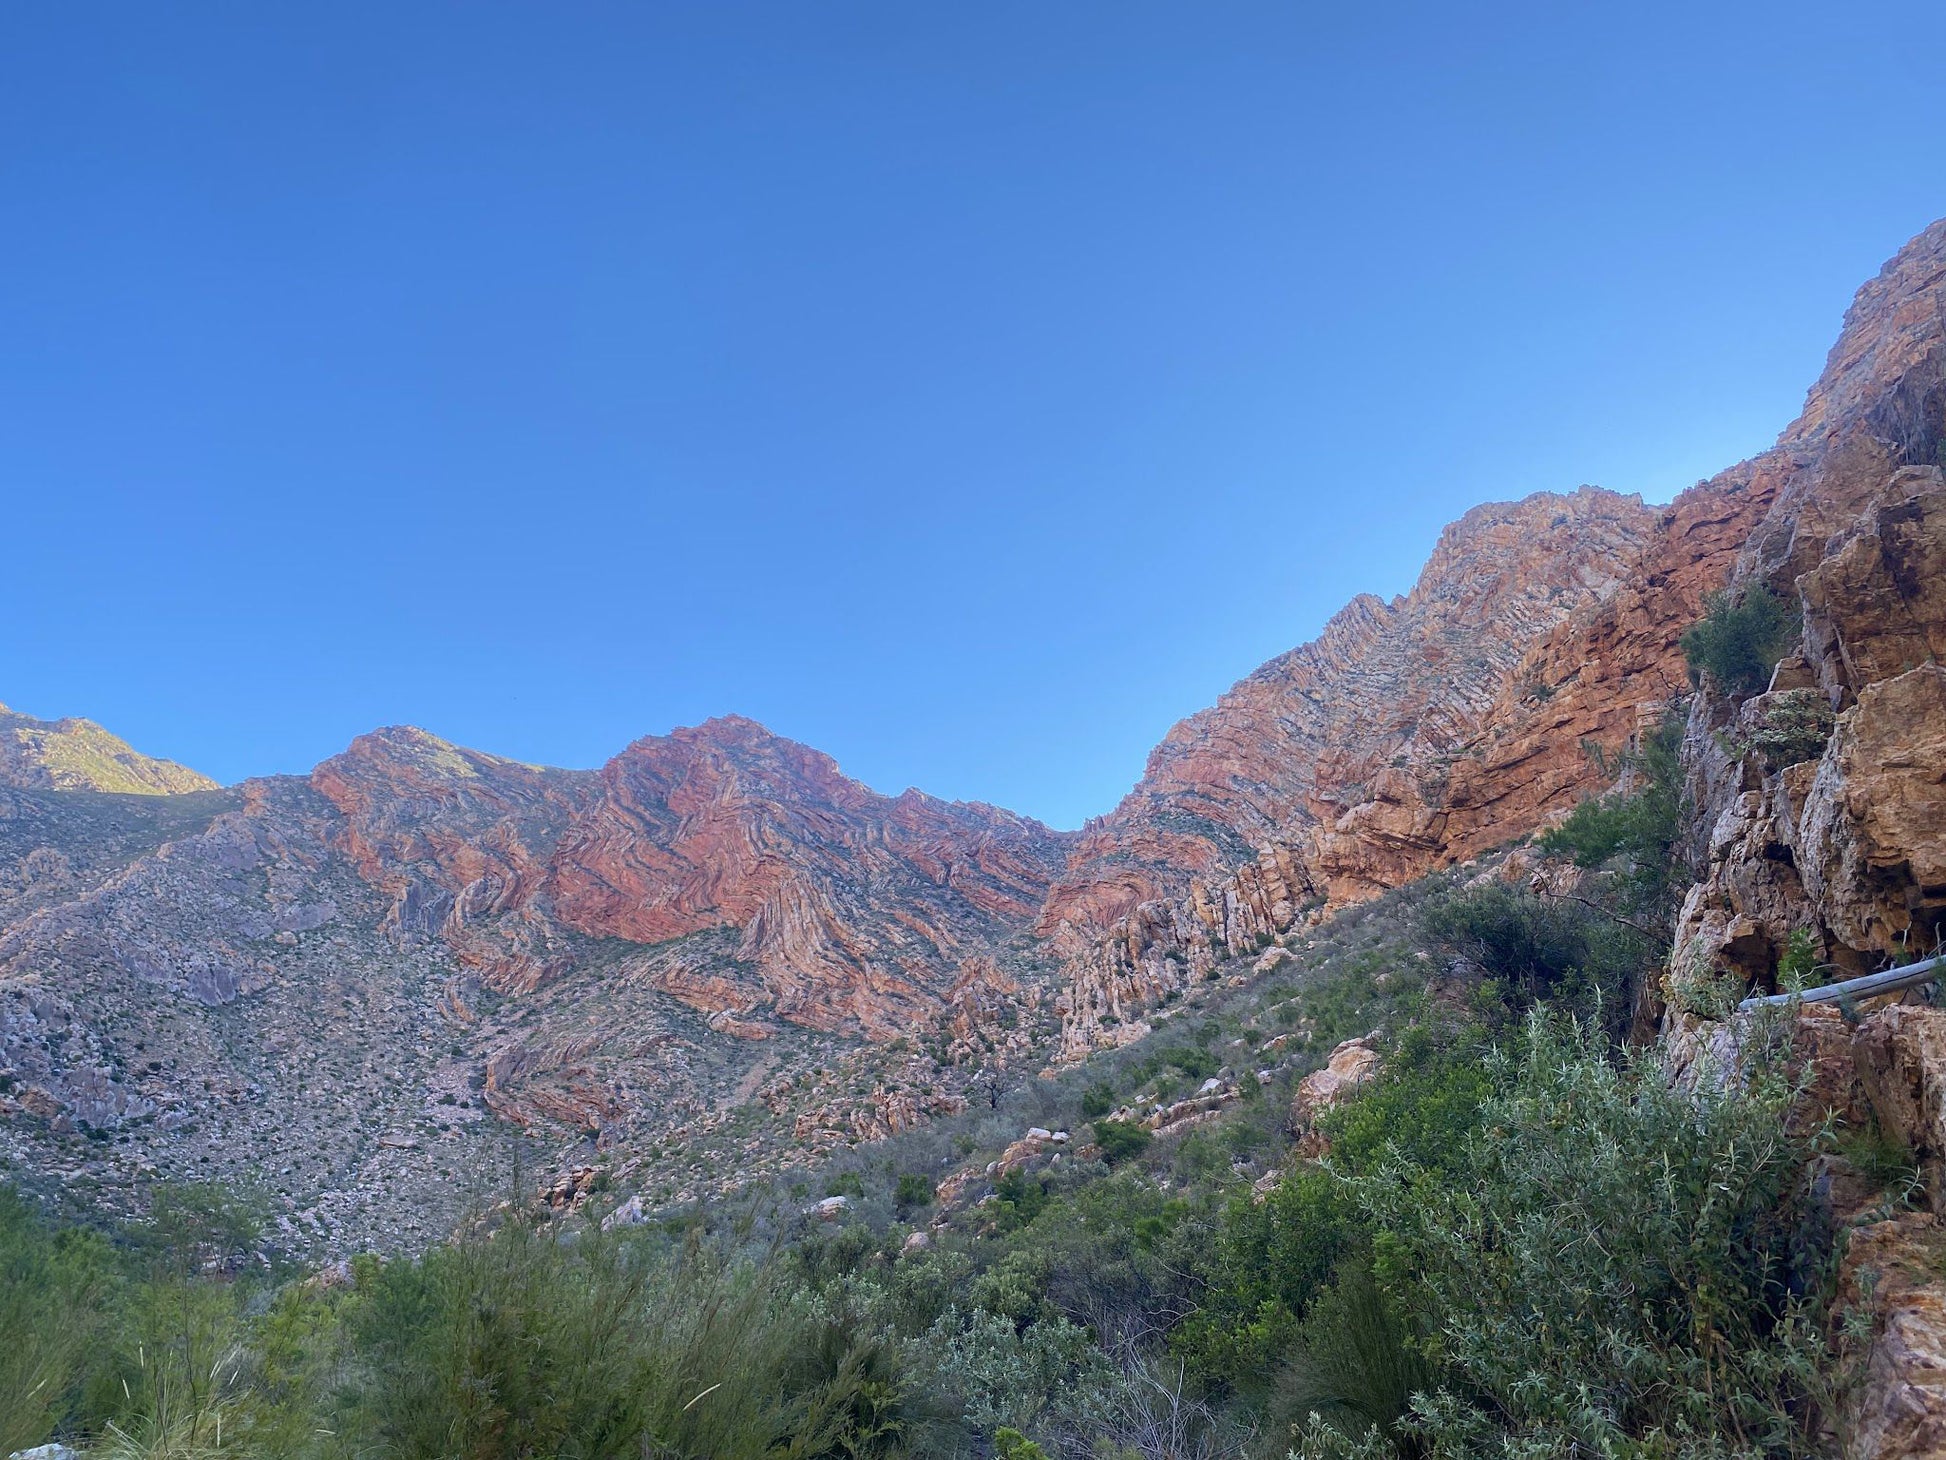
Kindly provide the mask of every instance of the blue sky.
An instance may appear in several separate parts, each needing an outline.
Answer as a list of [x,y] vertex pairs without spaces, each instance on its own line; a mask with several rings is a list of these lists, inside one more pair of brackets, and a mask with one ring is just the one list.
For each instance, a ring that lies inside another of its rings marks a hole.
[[1477,502],[1590,481],[1660,499],[1764,446],[1798,409],[1855,286],[1946,205],[1946,6],[1900,5],[735,4],[128,4],[0,9],[0,699],[37,715],[82,714],[224,779],[307,767],[371,726],[404,722],[521,759],[592,766],[634,737],[735,710],[824,749],[873,786],[995,801],[1069,826],[1114,804],[1168,725],[1316,629],[1353,592],[1405,590],[1443,524]]

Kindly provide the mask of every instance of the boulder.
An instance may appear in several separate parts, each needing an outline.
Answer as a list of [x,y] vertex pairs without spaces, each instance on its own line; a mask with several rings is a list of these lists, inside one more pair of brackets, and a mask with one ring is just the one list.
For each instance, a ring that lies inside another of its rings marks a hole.
[[628,1201],[602,1219],[601,1225],[602,1231],[608,1231],[641,1225],[647,1222],[648,1218],[644,1210],[640,1195],[636,1193]]
[[1294,1095],[1290,1115],[1290,1128],[1297,1137],[1299,1154],[1308,1157],[1322,1155],[1327,1145],[1315,1128],[1316,1116],[1340,1103],[1379,1071],[1381,1058],[1375,1045],[1378,1037],[1375,1033],[1345,1041],[1333,1050],[1325,1066],[1307,1076],[1300,1082]]

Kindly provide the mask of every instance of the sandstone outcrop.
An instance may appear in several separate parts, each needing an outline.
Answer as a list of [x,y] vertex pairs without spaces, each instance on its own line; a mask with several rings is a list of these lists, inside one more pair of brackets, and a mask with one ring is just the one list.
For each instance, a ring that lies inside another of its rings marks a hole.
[[[1925,468],[1898,470],[1884,484],[1878,501],[1831,539],[1822,560],[1795,580],[1805,626],[1799,648],[1780,665],[1772,690],[1736,705],[1701,695],[1692,711],[1688,747],[1693,795],[1710,831],[1699,882],[1688,894],[1679,926],[1678,961],[1724,967],[1749,981],[1768,982],[1793,932],[1813,939],[1820,959],[1838,971],[1861,972],[1930,950],[1946,930],[1946,670],[1934,656],[1946,639],[1946,593],[1937,572],[1946,562],[1946,474]],[[1814,696],[1833,716],[1827,744],[1799,743],[1800,760],[1763,748],[1760,733],[1795,696]]]
[[1015,931],[1037,908],[1060,863],[1063,838],[1038,823],[985,805],[946,803],[913,790],[888,799],[841,775],[830,757],[781,739],[748,720],[732,718],[636,743],[602,770],[598,797],[570,825],[555,852],[547,890],[555,918],[576,933],[653,945],[710,929],[734,929],[739,935],[731,965],[750,969],[733,992],[744,1012],[762,1006],[797,1024],[893,1037],[939,1015],[968,958]]
[[1381,1063],[1376,1034],[1346,1040],[1333,1049],[1325,1066],[1304,1077],[1295,1090],[1289,1115],[1289,1127],[1298,1138],[1297,1154],[1315,1158],[1326,1150],[1326,1142],[1315,1126],[1318,1116],[1341,1103],[1378,1073]]
[[1840,1229],[1838,1277],[1832,1327],[1839,1358],[1850,1373],[1835,1418],[1848,1456],[1880,1460],[1938,1454],[1946,1445],[1946,1232],[1939,1223],[1946,1155],[1946,1009],[1896,1004],[1866,1013],[1854,1032],[1834,1010],[1806,1008],[1798,1013],[1800,1051],[1812,1062],[1807,1115],[1815,1123],[1821,1109],[1855,1131],[1874,1126],[1891,1148],[1910,1151],[1932,1210],[1914,1209],[1914,1192],[1885,1188],[1838,1155],[1820,1157],[1811,1191],[1824,1196],[1825,1217]]
[[1536,493],[1520,502],[1478,507],[1446,530],[1411,593],[1388,602],[1365,594],[1340,611],[1317,640],[1265,664],[1205,711],[1175,726],[1152,754],[1143,779],[1114,812],[1086,829],[1041,917],[1041,931],[1110,927],[1145,902],[1186,890],[1191,878],[1223,876],[1260,849],[1291,842],[1308,829],[1326,827],[1408,783],[1440,778],[1473,736],[1533,642],[1556,625],[1613,592],[1659,516],[1636,499],[1585,486],[1573,494]]
[[[365,879],[391,899],[390,930],[438,936],[494,990],[528,991],[573,969],[592,941],[646,951],[622,955],[631,972],[745,1037],[763,1037],[767,1018],[890,1039],[937,1018],[955,1001],[963,1024],[980,986],[1012,983],[983,955],[1033,915],[1060,864],[1064,838],[1037,823],[988,806],[946,803],[914,791],[886,798],[843,776],[829,757],[776,736],[750,720],[731,717],[637,742],[596,773],[535,768],[454,746],[411,727],[375,732],[315,770],[311,781],[346,818],[340,842]],[[702,952],[684,942],[702,933],[731,938]]]

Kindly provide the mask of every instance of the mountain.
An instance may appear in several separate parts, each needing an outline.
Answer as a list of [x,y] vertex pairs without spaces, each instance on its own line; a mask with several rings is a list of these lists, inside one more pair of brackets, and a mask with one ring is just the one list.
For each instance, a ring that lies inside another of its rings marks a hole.
[[180,764],[143,755],[92,721],[74,718],[47,721],[25,716],[0,703],[0,786],[27,789],[39,788],[157,795],[178,794],[216,789],[218,783]]
[[889,799],[843,776],[832,759],[736,716],[634,743],[595,774],[540,769],[460,749],[412,728],[370,734],[312,772],[311,783],[345,818],[339,841],[368,883],[392,898],[389,927],[440,936],[491,989],[528,992],[571,968],[576,938],[632,947],[629,966],[657,988],[755,1038],[776,1018],[814,1029],[890,1038],[936,1015],[966,962],[1017,931],[1038,909],[1061,863],[1066,838],[1031,820],[987,806],[943,802],[913,790]]
[[[1319,914],[1527,835],[1608,785],[1607,759],[1653,725],[1689,686],[1679,639],[1718,587],[1761,579],[1789,600],[1832,534],[1849,530],[1899,466],[1935,461],[1946,426],[1946,219],[1913,238],[1857,296],[1803,412],[1770,450],[1694,487],[1654,513],[1596,493],[1477,510],[1450,529],[1412,594],[1390,605],[1363,599],[1344,610],[1319,640],[1263,667],[1208,710],[1176,727],[1153,756],[1144,779],[1107,820],[1090,827],[1038,925],[1066,954],[1070,984],[1059,997],[1065,1054],[1141,1037],[1148,1009],[1194,985],[1218,960]],[[1574,521],[1577,508],[1595,520],[1550,545],[1535,517]],[[1585,533],[1604,533],[1614,548],[1580,568],[1573,543]],[[1517,612],[1527,616],[1527,633],[1503,627]],[[1501,536],[1480,530],[1499,521],[1514,525]]]
[[335,1250],[421,1242],[451,1221],[467,1189],[515,1148],[538,1170],[594,1170],[656,1202],[700,1196],[820,1152],[897,1132],[1056,1061],[1135,1039],[1226,969],[1346,906],[1528,836],[1612,783],[1614,758],[1689,693],[1680,637],[1720,586],[1761,584],[1804,606],[1805,639],[1774,690],[1815,689],[1843,722],[1844,765],[1769,774],[1708,745],[1761,730],[1745,704],[1689,698],[1693,802],[1714,818],[1694,853],[1707,872],[1684,915],[1685,949],[1760,980],[1809,905],[1829,960],[1855,967],[1937,931],[1946,896],[1932,829],[1945,820],[1925,673],[1938,654],[1941,515],[1931,490],[1946,432],[1946,222],[1917,236],[1858,296],[1803,413],[1770,450],[1657,507],[1593,487],[1476,508],[1446,530],[1411,593],[1353,600],[1315,641],[1274,659],[1169,733],[1122,804],[1075,835],[988,806],[872,792],[823,755],[735,716],[635,742],[596,772],[533,767],[397,727],[365,735],[312,771],[222,789],[82,723],[8,719],[0,776],[0,1155],[20,1173],[109,1204],[131,1204],[154,1174],[260,1180],[293,1231]]

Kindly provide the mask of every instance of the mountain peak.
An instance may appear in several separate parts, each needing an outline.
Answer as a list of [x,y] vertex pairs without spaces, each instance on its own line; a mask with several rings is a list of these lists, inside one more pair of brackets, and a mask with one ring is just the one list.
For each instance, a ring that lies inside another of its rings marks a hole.
[[0,785],[32,790],[94,791],[130,794],[163,795],[218,789],[217,782],[175,762],[147,757],[93,721],[72,717],[49,721],[27,716],[0,704]]

